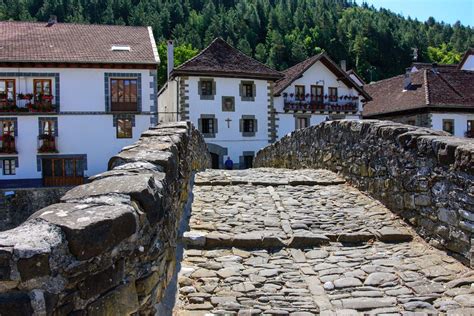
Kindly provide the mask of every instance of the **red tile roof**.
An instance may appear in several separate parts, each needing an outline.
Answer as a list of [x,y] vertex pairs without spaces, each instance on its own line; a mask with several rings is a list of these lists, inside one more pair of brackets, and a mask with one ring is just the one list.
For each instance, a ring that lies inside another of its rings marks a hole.
[[454,108],[464,110],[474,110],[474,72],[459,70],[455,67],[440,67],[435,69],[431,68],[424,68],[412,74],[412,84],[410,89],[406,90],[403,89],[404,79],[404,75],[394,77],[369,84],[364,86],[364,89],[372,96],[373,100],[364,105],[363,117],[373,117],[391,114],[418,109],[426,109],[430,108],[439,109],[450,109]]
[[349,77],[349,74],[344,71],[335,63],[331,60],[327,54],[323,52],[317,55],[311,57],[283,71],[284,77],[275,83],[274,95],[278,96],[293,82],[297,79],[301,77],[305,71],[309,69],[312,65],[318,61],[320,61],[342,81],[348,86],[356,89],[359,93],[363,95],[365,99],[370,100],[370,95]]
[[[16,63],[27,62],[72,63],[99,63],[140,64],[157,64],[159,61],[151,29],[146,27],[99,25],[90,25],[57,23],[47,27],[47,23],[1,21],[0,26],[0,62]],[[130,51],[112,51],[112,45],[130,45]]]
[[281,73],[268,67],[256,60],[246,55],[237,49],[231,46],[221,38],[216,38],[212,43],[197,55],[173,70],[171,74],[172,77],[180,75],[195,75],[225,77],[230,77],[247,78],[275,80],[283,77]]

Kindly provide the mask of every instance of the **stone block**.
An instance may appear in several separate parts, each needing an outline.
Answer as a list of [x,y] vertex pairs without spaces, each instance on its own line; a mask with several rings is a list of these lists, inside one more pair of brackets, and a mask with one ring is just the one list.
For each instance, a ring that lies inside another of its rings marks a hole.
[[119,286],[90,304],[87,308],[87,313],[90,315],[104,316],[123,315],[129,315],[136,312],[138,310],[139,306],[136,289],[135,286],[135,282],[131,282],[126,284]]
[[314,234],[309,233],[311,234],[301,235],[296,235],[291,238],[288,244],[288,247],[293,248],[304,248],[330,244],[329,243],[330,239],[324,235]]
[[89,276],[83,281],[78,285],[80,296],[83,299],[88,299],[100,294],[104,293],[111,288],[115,287],[121,282],[124,277],[124,260],[122,259],[110,267],[98,273]]
[[458,216],[456,211],[454,210],[444,208],[440,208],[438,211],[438,217],[440,221],[448,224],[453,226],[457,226],[458,222]]
[[49,256],[48,254],[40,254],[27,258],[20,258],[17,263],[18,271],[20,272],[21,280],[24,281],[38,277],[47,275],[50,273]]
[[0,293],[0,314],[5,316],[16,315],[33,315],[33,309],[31,305],[30,297],[29,297],[28,293],[20,292],[14,292],[10,293]]
[[159,284],[160,280],[162,277],[159,272],[155,271],[140,279],[136,280],[136,284],[135,282],[137,294],[140,297],[145,297],[151,294],[151,293],[155,287]]
[[60,227],[64,231],[70,252],[80,260],[86,260],[100,254],[105,251],[110,250],[126,238],[135,233],[137,226],[134,214],[134,210],[131,206],[125,205],[118,205],[114,206],[108,205],[94,206],[81,204],[65,203],[55,204],[35,213],[35,216]]
[[384,227],[376,232],[377,239],[383,242],[402,242],[411,241],[413,238],[413,236],[408,230],[404,229],[397,229],[390,227]]
[[[78,186],[67,192],[61,200],[64,202],[83,202],[92,197],[107,196],[113,200],[113,195],[125,195],[138,202],[147,215],[148,220],[153,224],[160,220],[163,216],[163,212],[161,192],[163,189],[161,182],[157,182],[153,174],[138,174],[136,175],[128,175],[108,177],[94,181],[85,185]],[[114,203],[113,201],[109,204],[119,204],[120,200]]]
[[11,270],[10,261],[12,255],[11,251],[4,250],[0,249],[0,281],[6,281],[10,280],[10,274]]

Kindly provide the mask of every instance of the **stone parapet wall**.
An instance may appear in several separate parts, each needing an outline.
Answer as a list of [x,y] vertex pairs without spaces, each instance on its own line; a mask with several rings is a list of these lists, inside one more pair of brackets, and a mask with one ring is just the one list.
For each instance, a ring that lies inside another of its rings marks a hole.
[[22,223],[32,214],[40,209],[52,204],[59,202],[60,199],[71,187],[52,187],[50,188],[38,188],[16,189],[10,189],[0,190],[0,231],[3,231],[14,228]]
[[412,224],[420,234],[434,246],[449,250],[470,265],[474,267],[474,140],[451,137],[446,133],[387,121],[369,120],[342,120],[327,122],[291,133],[275,143],[258,152],[255,162],[255,167],[274,167],[295,169],[310,168],[324,168],[337,172],[353,185],[362,190],[366,191]]
[[40,315],[126,315],[138,312],[142,315],[153,314],[155,304],[159,303],[166,287],[173,276],[176,264],[177,230],[184,206],[188,198],[189,187],[194,171],[210,167],[210,157],[201,134],[188,122],[159,125],[143,133],[139,141],[125,148],[109,161],[109,170],[92,178],[90,183],[73,188],[62,197],[60,202],[39,210],[21,225],[11,230],[0,233],[0,312],[6,315],[28,315],[34,313]]

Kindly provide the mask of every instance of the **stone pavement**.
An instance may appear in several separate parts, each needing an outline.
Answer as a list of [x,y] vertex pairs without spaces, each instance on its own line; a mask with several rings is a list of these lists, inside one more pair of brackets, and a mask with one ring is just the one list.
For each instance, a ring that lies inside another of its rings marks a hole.
[[194,199],[188,231],[183,238],[187,245],[178,279],[178,300],[175,307],[175,315],[210,315],[214,314],[237,315],[364,315],[368,314],[401,315],[474,315],[474,272],[443,252],[429,246],[407,225],[381,204],[348,185],[334,173],[324,170],[293,170],[264,168],[239,171],[210,170],[197,174],[193,191]]

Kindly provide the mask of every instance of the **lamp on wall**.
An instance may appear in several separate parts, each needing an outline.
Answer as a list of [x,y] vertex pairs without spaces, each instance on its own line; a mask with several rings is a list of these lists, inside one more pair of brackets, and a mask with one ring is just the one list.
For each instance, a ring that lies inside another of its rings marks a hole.
[[318,80],[316,83],[317,86],[319,83],[322,83],[323,87],[325,83],[324,80]]

